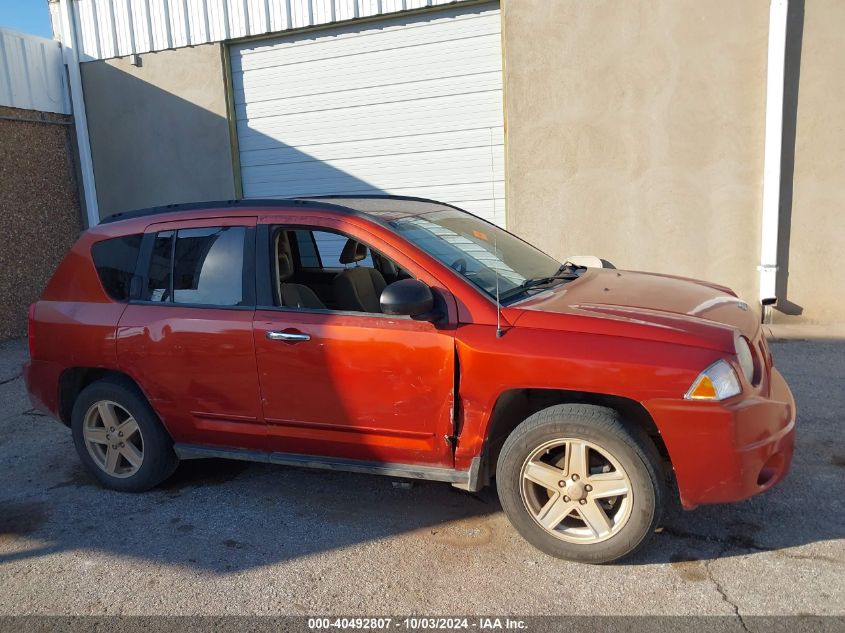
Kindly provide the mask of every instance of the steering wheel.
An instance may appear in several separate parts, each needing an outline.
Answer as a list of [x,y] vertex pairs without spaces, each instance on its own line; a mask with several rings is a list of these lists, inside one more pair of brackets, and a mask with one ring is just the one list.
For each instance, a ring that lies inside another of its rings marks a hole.
[[450,267],[458,272],[462,275],[466,275],[467,265],[467,261],[463,258],[459,258],[452,262]]

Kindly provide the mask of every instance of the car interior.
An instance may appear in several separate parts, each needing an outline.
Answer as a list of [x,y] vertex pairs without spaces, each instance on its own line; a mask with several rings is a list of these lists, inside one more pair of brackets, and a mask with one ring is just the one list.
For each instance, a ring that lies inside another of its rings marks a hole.
[[374,313],[381,313],[379,298],[384,288],[397,280],[411,278],[410,274],[396,265],[393,261],[359,241],[340,233],[314,229],[277,227],[273,239],[275,270],[276,305],[306,309],[320,309]]

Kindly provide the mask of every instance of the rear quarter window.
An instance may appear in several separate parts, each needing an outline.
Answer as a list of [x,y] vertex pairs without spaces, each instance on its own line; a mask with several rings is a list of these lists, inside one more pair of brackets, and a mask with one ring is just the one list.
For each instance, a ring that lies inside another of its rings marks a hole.
[[130,283],[135,272],[140,250],[142,235],[138,234],[105,240],[95,243],[92,247],[92,258],[102,285],[107,294],[113,299],[119,301],[128,301],[130,297]]

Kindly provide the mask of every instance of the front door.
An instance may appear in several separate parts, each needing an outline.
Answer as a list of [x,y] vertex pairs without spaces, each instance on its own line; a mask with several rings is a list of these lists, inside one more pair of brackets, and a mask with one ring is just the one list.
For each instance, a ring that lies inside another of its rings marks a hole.
[[[453,461],[451,442],[454,375],[454,330],[446,323],[437,324],[371,312],[333,301],[333,309],[322,307],[299,308],[281,305],[277,291],[273,305],[258,306],[254,323],[257,362],[270,450],[368,461],[452,467]],[[307,269],[330,263],[328,254],[313,262],[300,259],[294,246],[292,270],[283,273],[282,283],[289,284],[288,293],[300,294],[315,271]],[[399,267],[427,282],[424,271],[418,271],[397,252]],[[279,227],[268,227],[270,243],[280,243],[273,239],[273,231],[286,230]],[[373,263],[370,257],[355,264]]]

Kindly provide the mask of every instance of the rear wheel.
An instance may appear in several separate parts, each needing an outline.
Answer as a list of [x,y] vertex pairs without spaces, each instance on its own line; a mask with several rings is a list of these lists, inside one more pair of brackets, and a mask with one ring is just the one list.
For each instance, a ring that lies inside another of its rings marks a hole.
[[534,414],[517,427],[508,438],[502,450],[497,467],[497,485],[502,506],[513,525],[531,543],[546,553],[559,558],[590,563],[610,562],[631,554],[643,544],[656,527],[663,510],[664,485],[658,452],[647,436],[637,428],[629,428],[615,411],[590,405],[557,405]]
[[83,463],[104,486],[121,491],[142,491],[154,487],[172,474],[178,463],[171,439],[147,401],[132,383],[118,378],[105,378],[90,385],[81,392],[74,405],[71,424],[75,446]]

